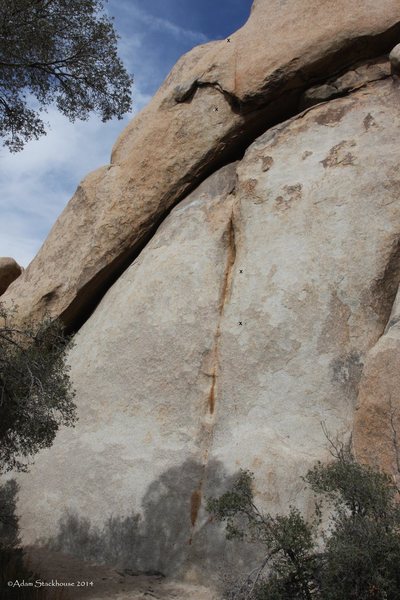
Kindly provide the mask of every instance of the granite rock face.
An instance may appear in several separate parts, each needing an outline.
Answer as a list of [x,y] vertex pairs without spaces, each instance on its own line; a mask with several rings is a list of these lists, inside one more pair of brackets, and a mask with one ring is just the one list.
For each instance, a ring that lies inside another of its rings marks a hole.
[[10,284],[20,276],[22,272],[22,269],[14,259],[9,257],[0,257],[0,296],[6,291]]
[[[146,569],[155,569],[194,581],[216,579],[224,534],[208,519],[203,499],[220,492],[241,467],[255,472],[257,500],[269,510],[285,510],[289,502],[308,512],[313,503],[299,478],[315,460],[327,458],[327,445],[321,423],[333,434],[351,435],[356,405],[355,447],[370,462],[390,428],[390,419],[382,413],[382,403],[389,396],[396,410],[399,404],[397,311],[393,306],[400,278],[400,147],[398,143],[400,87],[386,74],[380,81],[367,81],[345,97],[323,102],[268,130],[249,146],[242,160],[215,172],[173,209],[136,259],[109,290],[78,333],[70,358],[80,417],[76,429],[61,431],[50,451],[43,451],[21,483],[19,511],[24,542],[45,538],[52,547],[62,551]],[[90,186],[107,197],[101,179],[114,176],[102,171],[92,176]],[[115,151],[128,156],[137,141],[131,132]],[[244,548],[234,548],[234,566],[241,569],[249,557]],[[102,552],[93,550],[88,532],[102,541]],[[117,205],[124,195],[114,196],[109,189],[108,203]],[[118,546],[114,543],[118,524],[124,523]],[[385,463],[392,467],[392,454]]]
[[219,166],[240,156],[248,143],[271,126],[297,113],[302,94],[307,88],[324,82],[354,62],[387,53],[398,41],[400,34],[400,5],[398,0],[358,0],[349,4],[348,0],[289,0],[256,0],[248,23],[228,39],[195,48],[180,60],[150,104],[124,131],[115,145],[110,164],[89,175],[80,185],[36,257],[23,275],[8,291],[4,300],[17,303],[22,317],[40,318],[44,313],[60,316],[70,329],[76,329],[87,317],[107,288],[140,252],[169,210]]
[[214,584],[224,556],[231,560],[226,569],[244,571],[251,558],[248,548],[229,544],[205,511],[205,499],[224,490],[241,467],[255,472],[256,500],[269,511],[285,511],[291,502],[307,515],[314,505],[300,477],[316,461],[329,457],[324,429],[347,440],[352,435],[356,457],[400,476],[400,168],[400,85],[396,70],[400,29],[399,0],[286,0],[256,0],[247,24],[228,39],[195,48],[180,60],[150,104],[123,132],[113,150],[111,163],[86,177],[53,228],[37,257],[1,298],[19,306],[20,317],[60,316],[71,331],[78,331],[69,358],[80,418],[75,430],[61,430],[51,449],[40,452],[29,473],[18,476],[21,537],[26,545],[40,541],[54,551],[138,571],[155,570],[196,583]]
[[[372,348],[367,355],[361,381],[358,401],[355,414],[353,438],[355,454],[358,460],[367,463],[384,470],[393,476],[400,485],[400,337],[400,294],[398,294],[384,334]],[[390,268],[400,270],[400,245],[394,245],[392,251],[393,258],[388,264]]]

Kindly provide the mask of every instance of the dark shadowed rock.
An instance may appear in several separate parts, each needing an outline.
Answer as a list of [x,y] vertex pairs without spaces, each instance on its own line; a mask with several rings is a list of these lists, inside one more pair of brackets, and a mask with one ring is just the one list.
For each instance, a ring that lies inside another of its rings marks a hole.
[[0,296],[6,291],[10,284],[20,276],[22,272],[22,269],[13,258],[7,257],[0,257]]

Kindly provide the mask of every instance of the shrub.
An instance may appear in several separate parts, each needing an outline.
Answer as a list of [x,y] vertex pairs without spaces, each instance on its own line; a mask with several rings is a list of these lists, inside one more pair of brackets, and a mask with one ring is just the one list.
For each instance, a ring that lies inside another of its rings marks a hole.
[[[264,554],[253,571],[226,591],[226,598],[236,600],[400,600],[400,507],[398,501],[398,490],[393,480],[386,474],[356,462],[350,453],[341,450],[330,464],[317,463],[303,478],[316,495],[315,518],[308,523],[296,508],[290,506],[288,514],[275,516],[260,511],[254,502],[252,490],[253,475],[246,471],[242,471],[231,489],[219,498],[208,500],[208,509],[216,519],[226,524],[227,536],[258,543],[264,547]],[[321,516],[323,505],[329,514],[323,525]]]

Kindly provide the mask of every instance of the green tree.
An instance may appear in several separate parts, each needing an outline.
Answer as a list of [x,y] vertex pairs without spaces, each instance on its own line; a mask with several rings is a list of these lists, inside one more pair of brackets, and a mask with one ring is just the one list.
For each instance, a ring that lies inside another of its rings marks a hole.
[[0,304],[0,473],[12,470],[22,471],[26,470],[31,459],[40,449],[50,447],[60,426],[72,426],[76,419],[76,408],[73,401],[74,393],[69,376],[69,368],[66,363],[67,342],[58,323],[47,320],[38,325],[15,326],[12,314]]
[[40,113],[54,102],[58,110],[72,121],[79,119],[87,119],[91,112],[97,112],[105,122],[113,117],[121,118],[131,107],[131,91],[132,79],[125,69],[117,53],[117,38],[112,21],[104,12],[104,0],[0,0],[0,136],[11,151],[19,151],[27,141],[45,134],[45,126]]
[[400,507],[398,501],[398,490],[393,480],[386,474],[356,462],[343,446],[330,464],[317,463],[304,478],[316,495],[315,519],[308,523],[296,508],[290,507],[288,515],[263,514],[254,503],[252,489],[252,474],[241,472],[233,488],[217,499],[208,500],[208,510],[220,521],[226,522],[228,536],[259,544],[265,548],[264,555],[251,573],[227,590],[226,597],[232,600],[400,600]]

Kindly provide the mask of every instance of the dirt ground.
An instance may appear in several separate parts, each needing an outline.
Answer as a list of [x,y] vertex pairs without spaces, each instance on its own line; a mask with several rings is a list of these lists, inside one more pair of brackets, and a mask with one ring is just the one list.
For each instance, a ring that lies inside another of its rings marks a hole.
[[26,557],[29,567],[40,575],[43,582],[61,582],[75,584],[70,587],[53,587],[43,586],[42,590],[48,590],[47,594],[43,592],[43,598],[51,600],[78,600],[82,599],[95,600],[111,599],[120,600],[220,600],[220,596],[207,588],[171,581],[161,576],[149,576],[132,574],[105,566],[92,565],[69,556],[53,553],[47,550],[34,548],[34,551],[28,548]]

